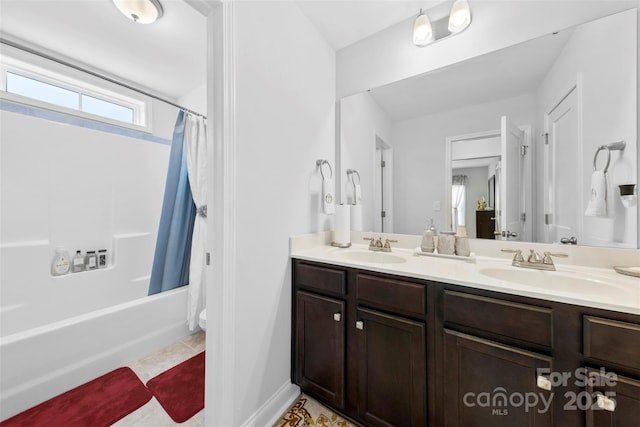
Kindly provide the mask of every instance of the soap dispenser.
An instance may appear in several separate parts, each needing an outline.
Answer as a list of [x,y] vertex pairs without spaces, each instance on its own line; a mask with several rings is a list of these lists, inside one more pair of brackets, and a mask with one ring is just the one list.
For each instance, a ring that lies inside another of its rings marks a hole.
[[435,246],[434,240],[435,232],[434,234],[435,228],[433,225],[433,221],[431,218],[431,224],[425,230],[422,237],[421,248],[422,252],[430,252],[430,253],[434,252]]
[[59,246],[55,248],[55,253],[51,268],[51,274],[54,276],[60,276],[64,275],[68,273],[70,268],[70,259],[68,253],[63,246]]
[[432,219],[431,217],[430,222],[429,230],[431,230],[434,236],[437,236],[438,234],[437,228],[435,226],[433,221],[433,217]]

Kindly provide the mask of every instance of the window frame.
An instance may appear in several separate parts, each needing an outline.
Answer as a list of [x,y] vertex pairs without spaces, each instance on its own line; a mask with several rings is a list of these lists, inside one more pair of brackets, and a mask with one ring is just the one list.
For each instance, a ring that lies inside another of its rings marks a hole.
[[[45,109],[148,133],[152,133],[152,98],[135,91],[74,68],[56,62],[6,45],[2,45],[2,55],[0,59],[0,98],[6,100],[38,108]],[[118,120],[72,108],[65,107],[7,91],[7,72],[72,91],[78,94],[78,107],[81,108],[81,96],[85,95],[133,110],[133,123]]]

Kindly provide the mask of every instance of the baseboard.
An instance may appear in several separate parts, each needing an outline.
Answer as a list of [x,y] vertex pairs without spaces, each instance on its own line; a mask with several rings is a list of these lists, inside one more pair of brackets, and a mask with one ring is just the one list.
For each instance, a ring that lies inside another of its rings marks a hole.
[[272,396],[251,416],[240,426],[245,427],[256,427],[273,426],[283,414],[295,401],[300,394],[300,387],[288,381],[280,387],[276,393]]

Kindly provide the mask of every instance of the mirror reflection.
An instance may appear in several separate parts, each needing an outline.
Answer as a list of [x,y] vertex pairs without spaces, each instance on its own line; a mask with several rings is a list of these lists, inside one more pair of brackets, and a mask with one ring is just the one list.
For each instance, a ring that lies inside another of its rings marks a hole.
[[[619,13],[482,56],[458,64],[342,99],[340,103],[340,132],[341,202],[354,203],[354,191],[345,170],[357,170],[361,178],[362,230],[420,235],[432,218],[438,230],[454,230],[464,224],[470,237],[632,248],[638,247],[637,189],[637,27],[634,10]],[[620,196],[632,188],[632,198]]]

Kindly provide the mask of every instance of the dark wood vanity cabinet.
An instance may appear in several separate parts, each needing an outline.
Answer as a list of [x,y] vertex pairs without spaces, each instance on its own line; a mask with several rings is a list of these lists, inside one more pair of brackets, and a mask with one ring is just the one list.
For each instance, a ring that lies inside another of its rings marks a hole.
[[340,409],[344,408],[345,358],[345,331],[343,319],[346,302],[299,290],[296,295],[296,334],[295,338],[296,346],[295,353],[297,362],[295,376],[300,386]]
[[409,426],[422,427],[428,425],[427,410],[426,328],[425,324],[426,300],[425,285],[375,275],[296,260],[294,264],[293,380],[305,392],[360,423],[372,426]]
[[547,308],[518,303],[445,289],[442,293],[442,302],[444,345],[443,363],[444,367],[444,425],[449,427],[504,426],[540,427],[552,425],[551,391],[540,388],[537,378],[553,371],[552,340],[553,312]]
[[294,259],[293,380],[307,393],[364,426],[396,426],[469,427],[478,426],[637,427],[640,423],[640,316],[452,285],[303,261]]
[[521,427],[530,426],[552,426],[551,410],[544,402],[551,402],[550,391],[539,390],[536,379],[538,372],[550,372],[552,368],[552,359],[546,356],[465,334],[445,329],[444,368],[444,425],[452,427],[517,426]]
[[[588,381],[586,385],[585,398],[588,404],[586,426],[591,427],[623,427],[640,425],[640,323],[620,321],[601,317],[585,315],[583,319],[583,340],[585,364],[600,367],[597,369],[586,367]],[[584,401],[577,401],[576,405],[584,405]]]

